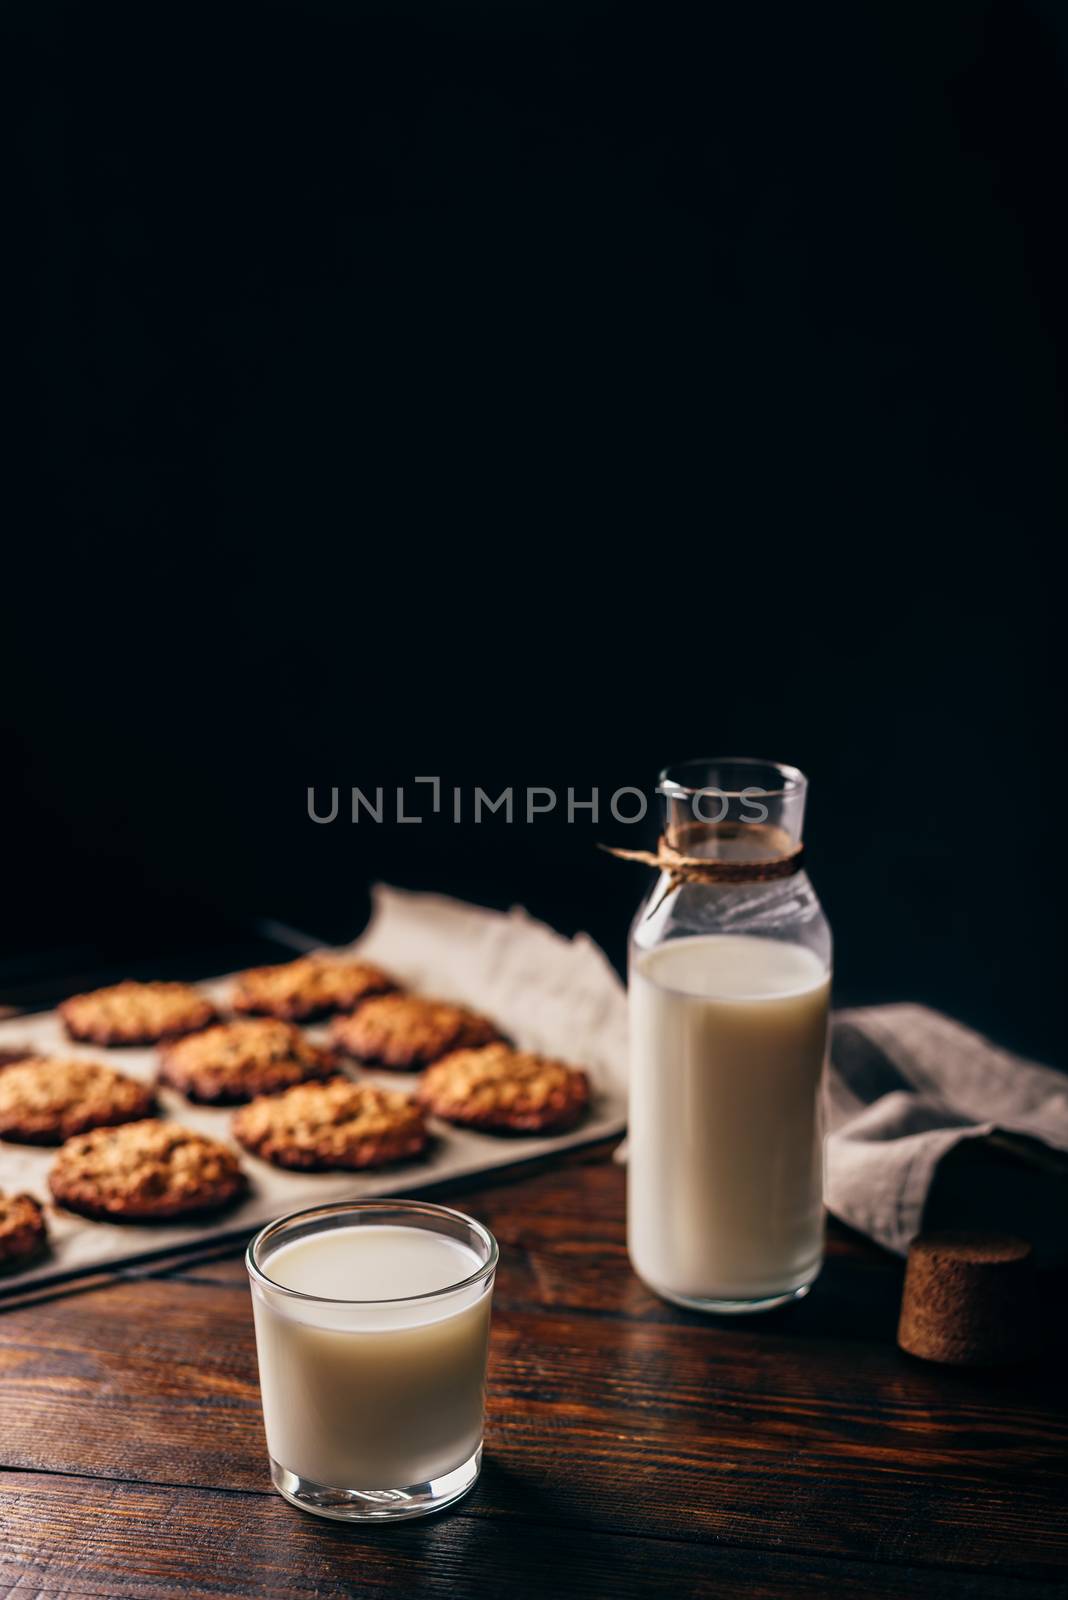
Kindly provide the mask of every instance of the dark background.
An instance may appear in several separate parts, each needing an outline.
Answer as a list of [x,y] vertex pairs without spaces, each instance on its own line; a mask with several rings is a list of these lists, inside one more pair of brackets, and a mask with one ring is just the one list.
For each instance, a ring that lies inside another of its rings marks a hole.
[[434,772],[448,785],[652,787],[659,765],[693,754],[748,753],[796,762],[811,775],[810,867],[835,929],[840,999],[925,998],[1038,1055],[1061,1058],[1063,1002],[1061,650],[1063,581],[1053,559],[1064,525],[1066,16],[1054,3],[723,7],[503,0],[81,6],[41,0],[4,6],[11,407],[11,505],[4,582],[2,982],[13,995],[32,975],[193,967],[251,916],[274,915],[334,939],[357,931],[374,877],[529,908],[565,930],[587,927],[618,961],[644,874],[596,854],[594,840],[639,841],[613,824],[377,827],[307,820],[307,785],[390,785]]

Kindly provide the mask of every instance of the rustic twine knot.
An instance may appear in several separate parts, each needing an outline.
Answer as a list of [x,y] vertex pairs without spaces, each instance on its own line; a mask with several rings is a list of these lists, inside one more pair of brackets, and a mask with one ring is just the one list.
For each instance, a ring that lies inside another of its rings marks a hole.
[[768,825],[751,823],[741,824],[701,824],[695,831],[706,841],[710,838],[727,842],[743,839],[750,845],[758,844],[774,853],[759,859],[739,859],[718,855],[691,855],[680,850],[663,835],[659,838],[656,851],[631,850],[601,845],[602,850],[619,859],[637,862],[655,867],[668,876],[668,891],[688,883],[744,884],[786,878],[801,870],[803,858],[803,844],[793,842],[784,830]]

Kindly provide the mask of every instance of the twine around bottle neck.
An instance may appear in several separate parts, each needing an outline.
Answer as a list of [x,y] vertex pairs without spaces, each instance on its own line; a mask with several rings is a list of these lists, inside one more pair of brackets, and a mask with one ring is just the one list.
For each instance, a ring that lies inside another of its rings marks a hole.
[[[607,853],[619,859],[636,862],[655,867],[668,876],[668,891],[688,883],[729,884],[747,884],[786,878],[802,870],[804,846],[792,840],[785,830],[769,824],[723,822],[695,824],[685,829],[673,829],[677,843],[662,833],[655,852],[599,846]],[[746,860],[717,856],[688,854],[683,847],[687,834],[728,843],[737,840],[758,843],[772,853],[760,859]]]

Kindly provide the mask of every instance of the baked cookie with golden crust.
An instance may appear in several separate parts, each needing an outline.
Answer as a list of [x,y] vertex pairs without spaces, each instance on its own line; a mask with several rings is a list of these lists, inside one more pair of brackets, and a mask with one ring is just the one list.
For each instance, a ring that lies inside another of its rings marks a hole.
[[407,1095],[339,1077],[326,1083],[301,1085],[282,1094],[259,1098],[235,1113],[233,1135],[250,1152],[281,1167],[311,1170],[364,1169],[406,1159],[420,1154],[429,1140],[422,1109]]
[[75,1135],[95,1128],[115,1125],[150,1117],[156,1107],[152,1089],[102,1063],[74,1059],[33,1057],[11,1065],[0,1074],[0,1137],[25,1143],[58,1144]]
[[26,1194],[6,1195],[0,1191],[0,1274],[18,1271],[33,1263],[44,1251],[47,1243],[47,1230],[41,1205],[32,1197]]
[[335,1018],[330,1035],[335,1046],[365,1065],[398,1070],[419,1069],[455,1049],[476,1047],[501,1038],[501,1031],[490,1019],[466,1007],[448,1002],[407,995],[389,995],[366,1001],[354,1014]]
[[456,1051],[429,1067],[421,1078],[416,1097],[430,1112],[444,1120],[486,1131],[505,1133],[543,1133],[564,1131],[577,1123],[588,1107],[590,1091],[586,1073],[559,1061],[533,1053],[517,1051],[499,1042],[482,1048]]
[[295,1025],[273,1018],[248,1018],[212,1027],[172,1043],[161,1051],[159,1078],[194,1101],[206,1104],[239,1104],[262,1095],[275,1094],[302,1082],[336,1076],[337,1065],[333,1052],[310,1042]]
[[224,1144],[165,1120],[151,1119],[93,1131],[68,1140],[58,1152],[49,1177],[49,1187],[58,1204],[93,1219],[120,1222],[155,1222],[213,1211],[226,1206],[245,1192],[248,1183],[234,1152]]
[[198,1030],[217,1020],[216,1007],[193,987],[182,983],[124,981],[115,985],[70,997],[57,1008],[70,1037],[104,1046],[129,1046],[153,1044]]
[[269,1015],[283,1020],[300,1021],[338,1011],[350,1011],[369,996],[397,990],[400,986],[393,977],[375,964],[357,959],[314,954],[283,964],[250,969],[238,976],[232,995],[232,1008],[240,1013]]

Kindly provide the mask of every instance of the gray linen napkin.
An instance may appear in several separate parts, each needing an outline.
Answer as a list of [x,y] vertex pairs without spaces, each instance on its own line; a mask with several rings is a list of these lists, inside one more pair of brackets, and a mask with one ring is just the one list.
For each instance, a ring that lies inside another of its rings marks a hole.
[[923,1226],[998,1226],[1029,1238],[1042,1258],[1057,1258],[1068,1244],[1068,1076],[1015,1056],[955,1021],[924,1006],[906,1003],[839,1011],[834,1016],[827,1088],[826,1202],[833,1215],[901,1254]]

